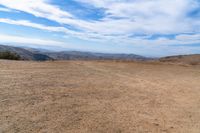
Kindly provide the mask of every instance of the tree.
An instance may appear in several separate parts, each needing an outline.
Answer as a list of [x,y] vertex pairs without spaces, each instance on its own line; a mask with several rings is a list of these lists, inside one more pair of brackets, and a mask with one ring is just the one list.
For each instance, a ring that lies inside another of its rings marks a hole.
[[13,60],[20,60],[20,56],[18,54],[10,52],[11,51],[2,51],[4,52],[0,52],[0,59],[4,59]]

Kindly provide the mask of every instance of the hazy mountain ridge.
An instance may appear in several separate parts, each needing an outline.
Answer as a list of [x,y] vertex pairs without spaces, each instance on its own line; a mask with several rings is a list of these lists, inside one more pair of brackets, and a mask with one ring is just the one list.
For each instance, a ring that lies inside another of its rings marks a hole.
[[147,60],[147,58],[145,57],[133,54],[114,54],[98,53],[87,52],[73,51],[65,51],[61,52],[54,52],[46,53],[46,55],[47,55],[53,58],[53,59],[60,60],[77,60],[81,59],[86,60],[101,60],[99,59],[106,60]]
[[0,52],[7,51],[18,54],[22,60],[28,60],[41,61],[48,60],[52,60],[52,58],[44,54],[38,52],[30,51],[32,50],[27,50],[23,48],[10,46],[0,45]]
[[0,52],[3,51],[9,51],[15,53],[17,53],[22,59],[27,60],[34,60],[38,61],[43,60],[147,60],[148,58],[141,56],[133,54],[115,54],[97,53],[88,52],[72,51],[53,52],[37,49],[27,48],[16,47],[10,46],[0,45]]
[[45,61],[48,60],[118,60],[137,61],[143,61],[150,60],[169,63],[183,64],[196,65],[200,65],[200,54],[188,55],[183,55],[171,56],[159,58],[155,58],[155,59],[144,57],[139,55],[131,54],[118,54],[98,53],[90,52],[72,51],[68,51],[54,52],[42,49],[29,48],[19,47],[8,46],[4,45],[0,45],[0,52],[5,51],[10,51],[10,52],[18,54],[21,58],[23,60]]

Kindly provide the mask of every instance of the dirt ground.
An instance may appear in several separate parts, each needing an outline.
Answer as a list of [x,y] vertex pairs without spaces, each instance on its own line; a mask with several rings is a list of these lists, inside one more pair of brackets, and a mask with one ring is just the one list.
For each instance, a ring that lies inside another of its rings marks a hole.
[[0,60],[0,133],[76,133],[200,133],[200,66],[183,66],[154,63],[121,62],[107,61],[71,61],[49,62],[11,61],[6,61]]

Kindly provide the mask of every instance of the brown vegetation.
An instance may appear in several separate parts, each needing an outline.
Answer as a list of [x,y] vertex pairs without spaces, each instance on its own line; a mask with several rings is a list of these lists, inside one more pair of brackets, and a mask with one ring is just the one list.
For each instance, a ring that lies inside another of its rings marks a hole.
[[187,65],[200,65],[200,54],[195,54],[197,55],[185,55],[173,56],[165,57],[160,59],[161,62],[169,62],[177,64],[178,62],[178,64]]
[[19,132],[22,133],[34,132],[32,133],[47,132],[58,133],[62,132],[83,133],[118,133],[122,132],[129,133],[189,133],[200,133],[200,66],[183,66],[154,63],[123,62],[105,61],[76,61],[50,62],[0,61],[0,132],[7,133]]

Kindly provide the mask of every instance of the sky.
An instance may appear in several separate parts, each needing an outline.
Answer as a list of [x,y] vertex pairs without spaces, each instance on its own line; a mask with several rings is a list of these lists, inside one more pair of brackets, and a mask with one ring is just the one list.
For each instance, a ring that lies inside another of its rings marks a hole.
[[68,50],[89,51],[93,52],[116,53],[130,53],[153,57],[156,57],[183,54],[200,54],[200,0],[0,0],[0,44],[38,48],[60,51]]

